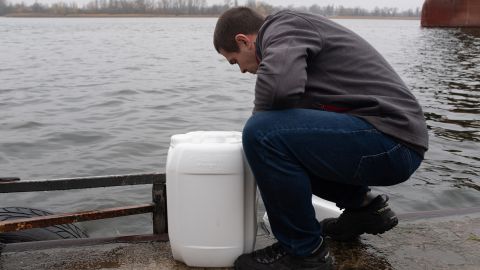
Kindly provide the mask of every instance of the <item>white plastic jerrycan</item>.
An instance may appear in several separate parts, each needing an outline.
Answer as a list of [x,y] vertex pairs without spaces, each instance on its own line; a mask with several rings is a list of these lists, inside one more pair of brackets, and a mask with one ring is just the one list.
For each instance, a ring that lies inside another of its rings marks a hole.
[[199,267],[231,267],[238,256],[253,251],[256,234],[256,207],[255,203],[256,187],[254,179],[243,153],[240,132],[212,131],[198,131],[172,136],[167,158],[166,173],[168,229],[173,258],[190,266]]
[[[342,210],[336,206],[336,204],[332,202],[322,199],[314,195],[312,195],[312,204],[314,208],[315,212],[316,220],[321,221],[326,218],[338,217],[342,212]],[[271,233],[271,229],[267,213],[265,213],[263,217],[263,221],[266,226],[266,227]]]

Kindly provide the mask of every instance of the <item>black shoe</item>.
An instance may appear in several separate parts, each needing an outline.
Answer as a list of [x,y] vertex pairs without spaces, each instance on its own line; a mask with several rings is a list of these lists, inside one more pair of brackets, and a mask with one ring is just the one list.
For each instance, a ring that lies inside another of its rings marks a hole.
[[279,243],[276,243],[263,249],[255,251],[251,253],[242,255],[235,261],[235,270],[288,270],[292,269],[299,270],[305,269],[306,270],[328,270],[333,269],[333,259],[330,255],[324,240],[320,247],[312,254],[308,256],[302,257],[290,255],[283,249]]
[[338,241],[348,241],[356,238],[363,233],[376,234],[381,234],[395,227],[398,223],[398,219],[395,214],[390,208],[387,202],[389,197],[385,195],[379,195],[366,206],[356,209],[345,209],[343,213],[337,218],[328,218],[321,221],[323,235]]

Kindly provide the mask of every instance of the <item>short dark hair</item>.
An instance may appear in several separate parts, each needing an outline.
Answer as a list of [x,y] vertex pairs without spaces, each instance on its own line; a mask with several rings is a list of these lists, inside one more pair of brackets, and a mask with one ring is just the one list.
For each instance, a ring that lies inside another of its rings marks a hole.
[[221,49],[228,52],[238,52],[239,48],[235,40],[235,36],[238,34],[256,34],[264,22],[265,18],[263,16],[251,9],[246,7],[235,7],[224,12],[219,18],[216,25],[214,33],[214,46],[218,53]]

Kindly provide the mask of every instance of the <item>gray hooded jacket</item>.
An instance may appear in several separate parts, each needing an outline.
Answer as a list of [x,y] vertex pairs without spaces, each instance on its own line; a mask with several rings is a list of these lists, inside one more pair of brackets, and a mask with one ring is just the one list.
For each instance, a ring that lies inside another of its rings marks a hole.
[[254,113],[259,111],[298,108],[319,109],[351,114],[366,120],[382,132],[395,138],[418,152],[422,156],[428,148],[428,135],[425,119],[420,105],[399,76],[381,55],[360,36],[326,18],[316,15],[285,10],[267,17],[257,36],[256,51],[259,62],[255,90]]

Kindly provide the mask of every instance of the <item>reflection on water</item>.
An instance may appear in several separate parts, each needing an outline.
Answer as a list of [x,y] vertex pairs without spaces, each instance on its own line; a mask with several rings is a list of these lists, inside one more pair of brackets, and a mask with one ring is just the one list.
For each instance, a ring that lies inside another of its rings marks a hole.
[[414,67],[418,78],[413,88],[421,93],[420,99],[424,107],[427,122],[430,132],[435,136],[431,136],[431,145],[442,149],[443,153],[438,156],[438,149],[433,149],[433,154],[428,155],[427,166],[423,166],[423,178],[426,182],[431,184],[441,179],[444,184],[448,183],[455,187],[465,187],[480,190],[480,84],[480,29],[423,29],[418,44],[420,48],[418,58],[418,62]]
[[[240,130],[251,113],[255,77],[242,74],[214,51],[211,38],[216,18],[104,18],[76,19],[0,18],[0,171],[2,176],[18,176],[23,179],[50,178],[163,171],[170,135],[196,130]],[[421,29],[418,21],[386,20],[336,20],[362,36],[381,52],[400,74],[424,108],[430,135],[430,148],[422,165],[410,180],[397,186],[377,189],[390,195],[392,206],[399,212],[478,206],[480,200],[480,29]],[[15,194],[1,194],[0,206],[32,206],[62,212],[149,202],[151,198],[149,187],[83,191]],[[149,216],[138,216],[115,221],[88,223],[91,235],[143,233],[151,228]]]

